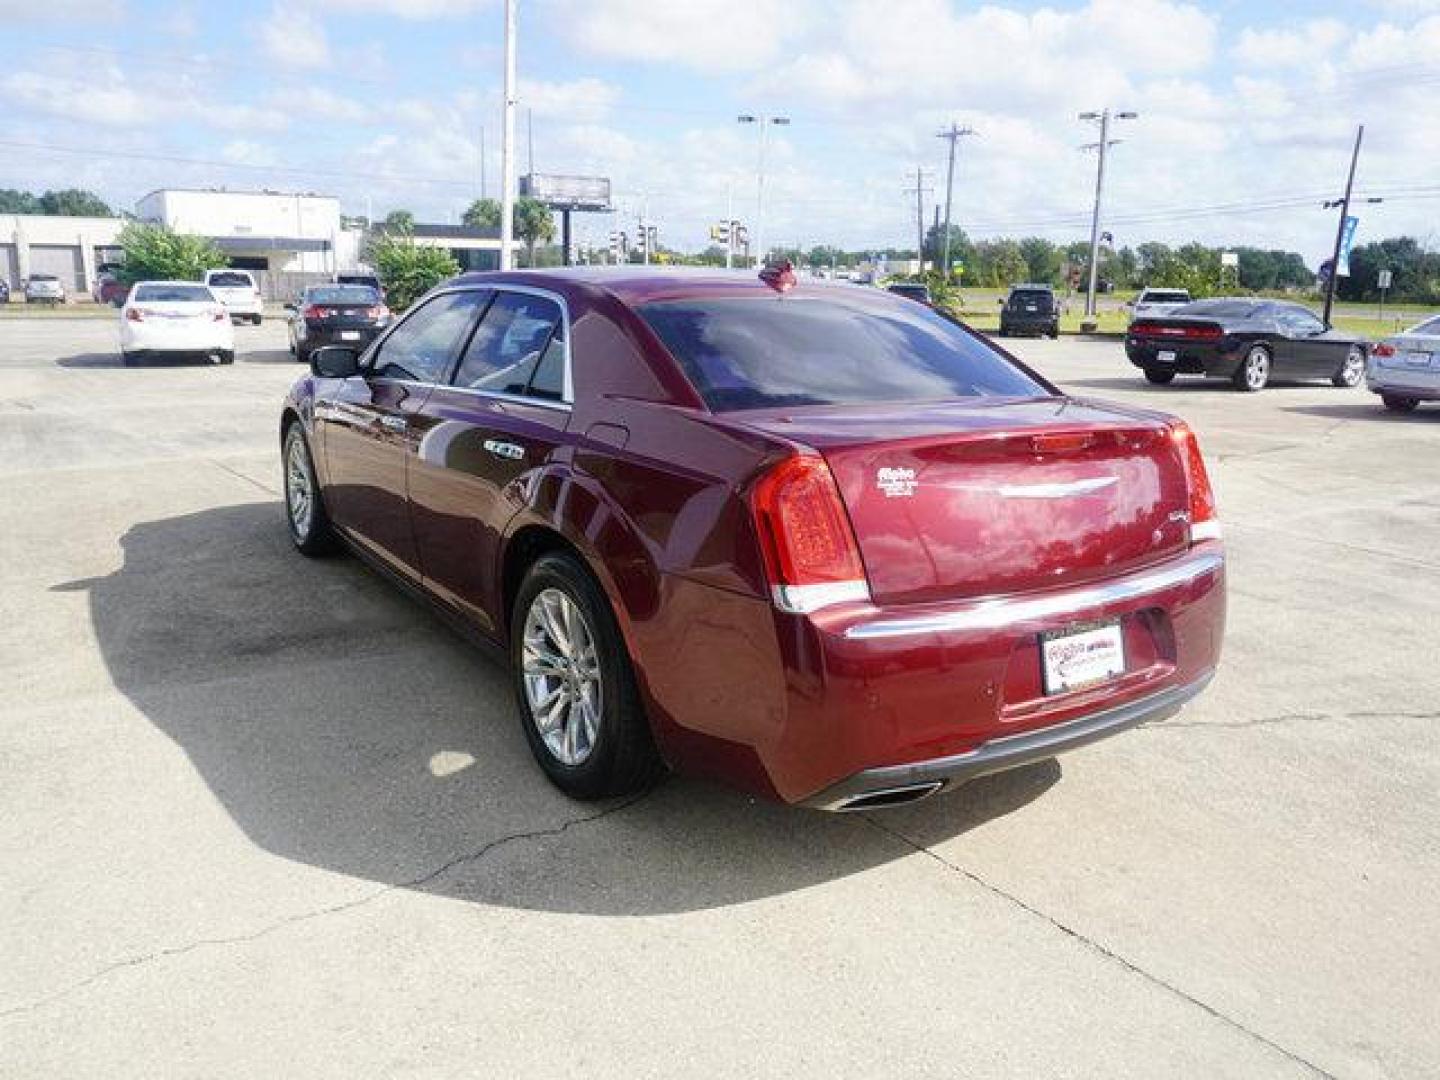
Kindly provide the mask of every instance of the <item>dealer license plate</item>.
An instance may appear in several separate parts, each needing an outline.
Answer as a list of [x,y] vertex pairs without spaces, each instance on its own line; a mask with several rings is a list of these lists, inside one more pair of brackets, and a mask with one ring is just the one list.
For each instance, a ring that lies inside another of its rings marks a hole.
[[1430,366],[1432,359],[1432,354],[1428,352],[1408,351],[1404,355],[1404,359],[1407,364],[1413,366]]
[[1123,674],[1125,670],[1124,646],[1122,629],[1118,620],[1041,634],[1042,667],[1045,693],[1058,694],[1098,684]]
[[360,339],[360,335],[359,331],[340,331],[339,336],[340,340],[347,341],[357,341]]
[[1156,360],[1161,363],[1174,363],[1176,360],[1176,352],[1172,350],[1159,350],[1156,355]]

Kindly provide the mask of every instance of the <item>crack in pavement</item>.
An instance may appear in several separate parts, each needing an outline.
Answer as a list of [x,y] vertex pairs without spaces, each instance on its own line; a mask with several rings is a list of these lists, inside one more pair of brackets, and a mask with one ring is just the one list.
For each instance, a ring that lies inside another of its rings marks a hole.
[[1325,1080],[1337,1080],[1335,1075],[1168,981],[1147,971],[1110,948],[992,883],[970,870],[947,859],[931,849],[889,826],[881,823],[868,813],[859,813],[860,817],[878,831],[888,835],[910,848],[1055,929],[1076,942],[1176,998],[1203,1011],[1210,1016]]
[[215,459],[206,459],[208,463],[229,474],[275,497],[281,497],[282,493],[276,489]]
[[1272,716],[1230,721],[1180,720],[1164,720],[1142,723],[1136,728],[1156,731],[1168,728],[1201,728],[1238,729],[1283,724],[1298,721],[1335,721],[1389,719],[1431,720],[1440,719],[1440,711],[1411,712],[1388,710],[1363,710],[1343,713],[1289,713]]
[[478,861],[494,850],[521,841],[560,836],[575,826],[596,822],[633,806],[649,796],[656,789],[652,787],[619,803],[592,814],[566,820],[557,826],[505,835],[490,841],[475,850],[464,853],[415,878],[382,886],[354,899],[282,918],[248,933],[216,938],[202,938],[177,946],[169,946],[114,962],[67,986],[39,998],[0,1010],[0,1021],[31,1013],[87,988],[120,971],[139,967],[206,948],[252,943],[284,928],[357,909],[397,890],[421,888],[460,866]]

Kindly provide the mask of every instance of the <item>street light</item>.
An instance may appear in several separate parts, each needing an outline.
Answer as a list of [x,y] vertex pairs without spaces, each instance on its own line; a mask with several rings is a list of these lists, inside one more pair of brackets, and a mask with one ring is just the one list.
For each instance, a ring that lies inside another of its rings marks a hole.
[[757,196],[755,234],[756,266],[760,265],[765,255],[765,248],[763,239],[764,223],[763,215],[765,163],[768,127],[772,125],[783,126],[789,125],[791,121],[788,117],[767,115],[742,114],[737,117],[737,122],[743,124],[756,124],[759,129],[759,149],[757,175]]
[[1100,219],[1106,158],[1109,146],[1118,140],[1109,140],[1109,125],[1111,120],[1131,120],[1139,117],[1136,111],[1124,111],[1112,113],[1108,108],[1098,112],[1092,111],[1079,113],[1079,119],[1092,122],[1098,121],[1100,125],[1100,138],[1098,144],[1094,144],[1098,150],[1098,161],[1090,247],[1090,261],[1085,315],[1088,321],[1096,318],[1096,293],[1098,262],[1098,249],[1100,241]]

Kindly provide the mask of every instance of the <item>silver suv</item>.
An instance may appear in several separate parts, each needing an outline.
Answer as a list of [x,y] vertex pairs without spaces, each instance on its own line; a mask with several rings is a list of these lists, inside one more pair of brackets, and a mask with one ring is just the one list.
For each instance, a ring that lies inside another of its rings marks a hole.
[[63,284],[57,276],[48,274],[32,274],[26,281],[24,295],[27,303],[64,304],[67,298]]

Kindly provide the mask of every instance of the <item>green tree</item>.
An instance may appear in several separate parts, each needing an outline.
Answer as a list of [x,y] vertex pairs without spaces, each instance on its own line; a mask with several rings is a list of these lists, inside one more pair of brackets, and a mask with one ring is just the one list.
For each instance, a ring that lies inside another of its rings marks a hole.
[[[959,263],[968,271],[974,259],[975,251],[974,246],[961,228],[952,223],[949,228],[949,257],[952,264]],[[946,234],[944,225],[933,225],[926,231],[925,242],[925,259],[935,267],[939,267],[945,255],[944,243]]]
[[397,311],[403,311],[434,286],[460,272],[460,266],[447,250],[440,248],[417,245],[412,232],[404,229],[395,229],[375,236],[366,247],[366,261],[375,268],[386,290],[387,304]]
[[384,226],[388,229],[395,229],[413,232],[415,217],[412,211],[404,209],[394,209],[387,214],[384,220]]
[[465,225],[474,228],[498,228],[501,222],[501,205],[496,199],[484,198],[475,200],[463,214],[462,220]]
[[123,227],[117,241],[125,255],[118,274],[127,285],[144,280],[201,280],[207,270],[228,265],[228,257],[207,238],[189,234],[177,233],[164,226],[132,222]]
[[1019,251],[1026,264],[1026,277],[1029,282],[1059,284],[1064,257],[1058,246],[1043,237],[1028,237],[1019,241]]
[[30,215],[42,213],[39,199],[33,194],[27,191],[6,188],[0,190],[0,213]]
[[551,240],[555,234],[555,223],[550,209],[536,199],[523,195],[514,203],[513,226],[515,235],[527,244],[529,256],[528,265],[535,266],[535,246],[540,242]]
[[49,215],[87,217],[110,217],[114,215],[110,207],[96,195],[88,191],[77,189],[66,189],[58,191],[46,191],[39,199],[41,212]]

